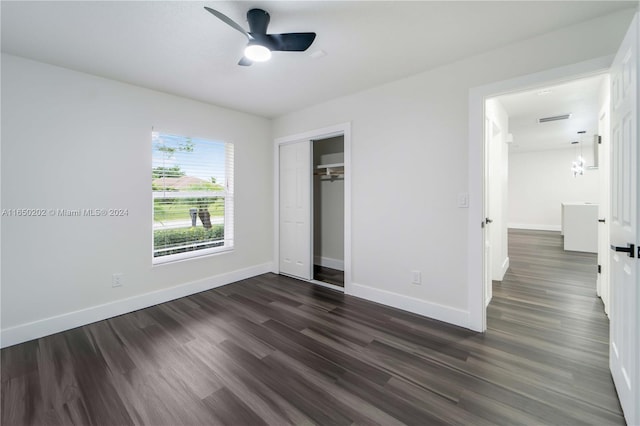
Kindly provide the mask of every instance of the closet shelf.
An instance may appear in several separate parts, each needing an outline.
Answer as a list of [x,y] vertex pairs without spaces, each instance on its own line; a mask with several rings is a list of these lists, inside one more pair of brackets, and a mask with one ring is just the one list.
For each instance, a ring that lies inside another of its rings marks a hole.
[[344,168],[344,163],[335,163],[333,164],[317,165],[316,167],[317,169],[336,168]]
[[344,176],[344,163],[335,163],[331,164],[317,165],[316,168],[315,175],[326,176]]

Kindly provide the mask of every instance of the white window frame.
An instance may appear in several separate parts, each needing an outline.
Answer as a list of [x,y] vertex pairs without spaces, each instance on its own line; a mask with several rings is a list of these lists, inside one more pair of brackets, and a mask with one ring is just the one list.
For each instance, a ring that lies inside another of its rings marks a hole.
[[[195,250],[167,255],[159,256],[155,256],[156,250],[155,246],[154,235],[155,229],[152,228],[151,243],[151,255],[153,266],[203,257],[233,251],[234,247],[234,144],[229,142],[222,142],[204,138],[198,138],[192,137],[196,140],[213,143],[223,143],[225,146],[224,153],[225,151],[225,187],[224,191],[156,191],[152,190],[152,217],[151,219],[153,228],[154,218],[155,200],[160,198],[194,198],[198,197],[215,198],[224,198],[224,236],[221,246]],[[176,135],[164,132],[154,131],[152,135],[152,144],[153,142],[154,134],[159,134],[177,137],[182,137],[186,139],[191,137],[180,135]],[[205,242],[200,245],[210,244]]]

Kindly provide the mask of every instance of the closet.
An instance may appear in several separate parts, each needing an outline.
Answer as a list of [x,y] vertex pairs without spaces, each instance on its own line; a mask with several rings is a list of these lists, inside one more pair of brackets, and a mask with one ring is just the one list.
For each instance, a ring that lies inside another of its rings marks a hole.
[[345,140],[343,135],[335,136],[330,137],[293,141],[279,144],[278,162],[279,166],[278,209],[279,273],[310,281],[337,289],[344,289],[345,275]]
[[312,141],[313,161],[313,207],[312,211],[313,219],[313,280],[322,282],[344,288],[344,207],[345,193],[344,136],[339,136],[326,139]]

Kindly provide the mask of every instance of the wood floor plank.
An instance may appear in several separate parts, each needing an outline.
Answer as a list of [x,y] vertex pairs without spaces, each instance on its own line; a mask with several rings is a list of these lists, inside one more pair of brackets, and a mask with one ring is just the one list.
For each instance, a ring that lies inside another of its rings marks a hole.
[[[281,371],[284,366],[294,371],[312,383],[341,402],[341,409],[345,411],[346,417],[353,419],[355,424],[370,425],[400,425],[402,423],[385,412],[363,400],[357,396],[335,385],[335,380],[332,380],[292,358],[280,352],[275,352],[263,360],[269,367]],[[283,371],[284,374],[291,375],[291,372]]]
[[335,285],[340,287],[344,287],[344,271],[334,269],[319,265],[314,265],[313,276],[314,280],[320,281]]
[[502,282],[493,282],[493,298],[487,309],[488,330],[481,334],[279,275],[267,274],[1,350],[0,384],[1,424],[6,425],[278,425],[434,425],[445,424],[468,425],[623,425],[624,421],[608,367],[609,324],[595,291],[595,255],[563,251],[561,235],[555,232],[518,230],[509,232],[510,267]]
[[367,381],[363,378],[357,375],[348,372],[338,381],[338,385],[351,392],[373,405],[380,408],[407,425],[443,425],[448,423],[444,420],[439,418],[430,412],[424,404],[409,401],[403,398],[386,388]]
[[203,399],[205,404],[210,407],[215,416],[220,419],[222,424],[231,426],[238,425],[252,425],[259,426],[266,425],[262,418],[256,414],[240,399],[232,392],[226,388],[222,388]]
[[275,425],[298,424],[313,424],[310,420],[297,408],[274,392],[264,383],[242,364],[240,360],[232,358],[218,345],[207,342],[192,342],[188,345],[192,353],[199,357],[212,371],[217,380],[233,393],[242,397],[243,402],[255,413],[261,417],[266,423]]

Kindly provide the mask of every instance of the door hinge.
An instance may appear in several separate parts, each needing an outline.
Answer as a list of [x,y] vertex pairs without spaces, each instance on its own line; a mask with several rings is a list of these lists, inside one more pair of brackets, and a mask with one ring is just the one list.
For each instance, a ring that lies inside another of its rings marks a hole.
[[602,136],[598,135],[596,135],[597,142],[598,144],[602,144]]
[[602,270],[602,269],[601,265],[597,265],[597,273],[600,274],[601,274]]

